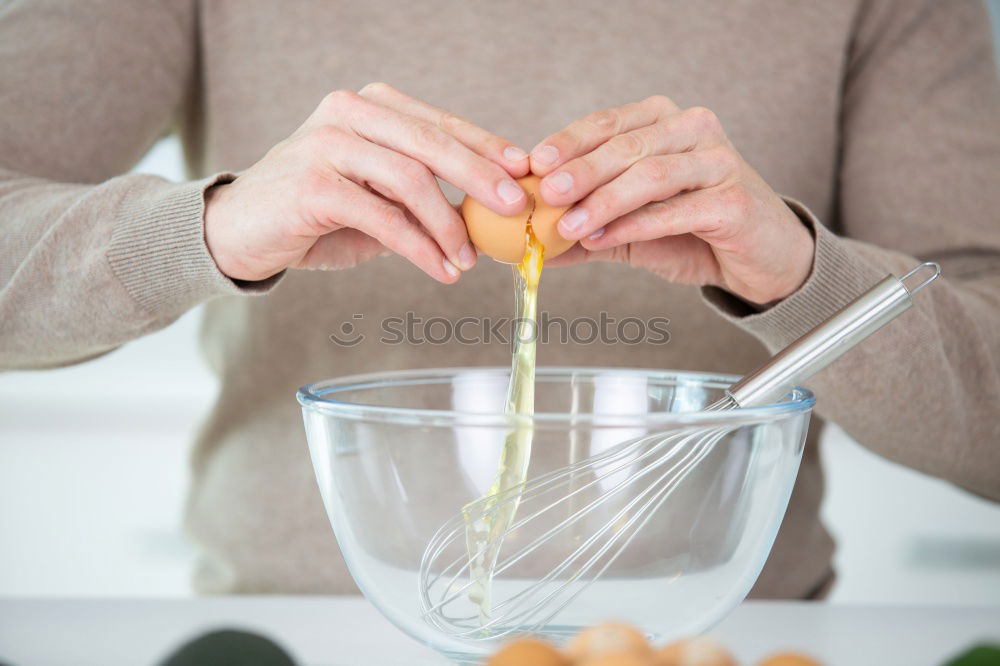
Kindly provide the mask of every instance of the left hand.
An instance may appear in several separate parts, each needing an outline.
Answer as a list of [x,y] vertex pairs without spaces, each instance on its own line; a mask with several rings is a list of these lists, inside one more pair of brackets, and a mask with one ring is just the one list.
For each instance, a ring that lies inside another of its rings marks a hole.
[[540,142],[531,152],[531,171],[543,177],[541,194],[548,203],[558,206],[577,204],[560,219],[558,230],[564,237],[581,243],[550,263],[557,266],[592,260],[618,261],[646,269],[677,283],[718,286],[752,303],[766,304],[789,296],[805,282],[811,270],[814,247],[813,235],[799,218],[735,150],[714,113],[704,108],[681,109],[664,96],[653,96],[644,101],[590,114]]

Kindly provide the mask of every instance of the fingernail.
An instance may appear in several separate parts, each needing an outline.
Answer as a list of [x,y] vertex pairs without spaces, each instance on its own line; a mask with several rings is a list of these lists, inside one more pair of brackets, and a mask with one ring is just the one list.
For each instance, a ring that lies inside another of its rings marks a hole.
[[476,252],[471,243],[470,242],[466,242],[459,251],[459,255],[460,267],[464,270],[472,268],[476,261]]
[[556,147],[549,145],[543,145],[545,146],[536,147],[532,152],[532,158],[542,164],[553,164],[559,159],[559,152]]
[[504,203],[509,204],[515,203],[524,197],[524,192],[516,182],[510,179],[500,181],[497,187],[497,194]]
[[559,226],[567,233],[575,234],[584,224],[587,220],[589,216],[586,210],[581,208],[573,208],[565,214],[559,222]]
[[509,146],[504,149],[503,154],[504,159],[511,162],[518,162],[528,157],[528,154],[520,148],[515,146]]
[[574,181],[572,175],[566,172],[560,172],[553,175],[547,176],[545,180],[549,187],[558,193],[565,194],[572,188]]
[[446,258],[442,263],[445,271],[449,276],[453,277],[457,277],[460,273],[459,269],[448,260]]
[[596,240],[602,237],[605,232],[605,228],[602,227],[593,233],[587,238],[590,240]]

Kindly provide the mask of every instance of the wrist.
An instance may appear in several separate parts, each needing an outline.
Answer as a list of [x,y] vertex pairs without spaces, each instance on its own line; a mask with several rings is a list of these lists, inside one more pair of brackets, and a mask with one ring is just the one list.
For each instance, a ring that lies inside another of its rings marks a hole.
[[771,224],[766,236],[757,240],[757,244],[768,249],[752,261],[759,267],[751,272],[752,278],[739,278],[735,273],[716,286],[729,293],[733,299],[740,302],[745,313],[764,311],[796,293],[808,280],[812,272],[816,248],[815,232],[809,220],[801,217],[797,210],[786,202],[785,216]]
[[253,280],[258,278],[246,277],[245,268],[236,259],[235,254],[231,248],[232,226],[228,212],[229,183],[219,183],[207,189],[204,195],[204,209],[203,224],[205,244],[210,255],[221,273],[233,280]]
[[772,351],[783,348],[841,309],[883,277],[895,264],[888,257],[899,258],[895,253],[889,253],[838,236],[821,224],[803,204],[792,200],[788,204],[815,233],[815,248],[814,263],[806,283],[791,295],[767,308],[748,308],[745,302],[718,288],[705,286],[701,292],[707,303],[721,315],[756,336]]
[[786,256],[788,260],[785,264],[785,269],[782,274],[785,279],[775,290],[773,296],[767,303],[773,304],[790,296],[799,290],[807,281],[812,271],[816,249],[816,243],[815,234],[811,226],[792,209],[786,206],[790,214],[791,220],[790,230],[785,239]]

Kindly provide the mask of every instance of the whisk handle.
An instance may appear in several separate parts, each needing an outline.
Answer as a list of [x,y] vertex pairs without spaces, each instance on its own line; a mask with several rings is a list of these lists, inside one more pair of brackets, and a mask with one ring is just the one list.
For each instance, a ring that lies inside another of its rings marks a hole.
[[[797,386],[877,331],[912,306],[912,295],[940,276],[940,268],[936,263],[928,262],[919,266],[901,278],[890,275],[825,321],[793,342],[758,369],[731,386],[726,392],[741,407],[757,406],[770,403],[780,399]],[[912,288],[907,287],[906,280],[925,268],[933,269],[933,275]]]

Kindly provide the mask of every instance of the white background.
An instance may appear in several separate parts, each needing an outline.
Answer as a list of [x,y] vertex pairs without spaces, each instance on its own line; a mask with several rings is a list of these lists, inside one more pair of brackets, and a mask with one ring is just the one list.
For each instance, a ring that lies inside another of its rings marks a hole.
[[[0,374],[0,595],[105,596],[190,596],[189,574],[195,551],[180,534],[180,516],[186,490],[188,447],[199,421],[210,406],[218,386],[199,358],[196,335],[201,309],[193,310],[169,327],[93,362],[58,370]],[[831,597],[833,601],[1000,605],[1000,506],[878,458],[833,428],[822,442],[829,486],[822,516],[840,544],[835,563],[840,577]],[[135,170],[183,180],[179,143],[172,138],[161,141]]]

